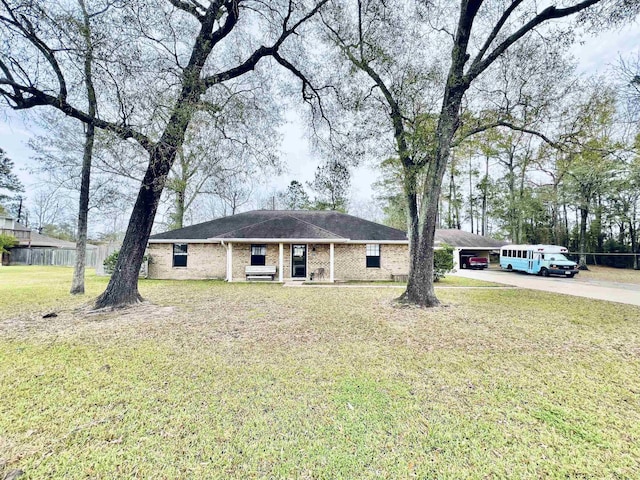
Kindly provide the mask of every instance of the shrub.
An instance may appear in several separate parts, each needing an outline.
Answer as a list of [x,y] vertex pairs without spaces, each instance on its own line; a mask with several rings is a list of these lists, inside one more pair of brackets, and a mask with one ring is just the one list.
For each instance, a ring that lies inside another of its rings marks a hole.
[[11,235],[5,234],[0,234],[0,254],[5,253],[9,253],[8,249],[13,247],[19,243],[17,238]]
[[103,262],[104,270],[105,268],[105,273],[112,274],[115,268],[117,261],[119,253],[119,250],[117,250],[113,252],[108,256],[106,258]]
[[445,274],[452,270],[454,265],[453,260],[453,247],[445,244],[440,248],[435,250],[434,255],[434,282],[438,282],[440,279],[445,277]]
[[[116,250],[109,255],[103,262],[104,270],[105,268],[105,273],[110,274],[114,272],[115,268],[118,258],[119,254],[119,250]],[[148,260],[148,255],[144,255],[143,259],[143,263]],[[141,270],[142,268],[144,266],[141,266]]]

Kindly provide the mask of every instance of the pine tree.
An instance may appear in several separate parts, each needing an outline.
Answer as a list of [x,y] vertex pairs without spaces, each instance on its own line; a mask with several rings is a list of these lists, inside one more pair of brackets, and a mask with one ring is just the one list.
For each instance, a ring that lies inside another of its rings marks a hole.
[[16,195],[24,191],[24,188],[22,184],[15,173],[13,173],[14,163],[11,159],[7,157],[5,151],[0,147],[0,211],[11,211],[11,203],[16,200]]

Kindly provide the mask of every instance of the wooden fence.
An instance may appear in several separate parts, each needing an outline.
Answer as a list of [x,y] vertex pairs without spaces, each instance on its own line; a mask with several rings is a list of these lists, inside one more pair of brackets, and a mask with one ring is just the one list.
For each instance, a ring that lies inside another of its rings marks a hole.
[[[12,249],[10,255],[3,255],[3,260],[11,265],[68,266],[75,266],[76,250],[72,248],[34,248],[16,248]],[[86,259],[86,268],[95,268],[97,275],[110,275],[105,271],[103,263],[106,258],[113,252],[120,249],[121,245],[119,242],[111,242],[111,243],[99,245],[98,248],[87,250]],[[148,273],[148,264],[146,260],[141,266],[140,275],[146,278]]]
[[[76,250],[72,248],[15,248],[11,250],[9,257],[10,265],[36,265],[43,266],[47,265],[56,266],[74,266],[76,257]],[[92,249],[87,251],[86,260],[86,266],[91,268],[96,267],[97,257],[97,250]]]

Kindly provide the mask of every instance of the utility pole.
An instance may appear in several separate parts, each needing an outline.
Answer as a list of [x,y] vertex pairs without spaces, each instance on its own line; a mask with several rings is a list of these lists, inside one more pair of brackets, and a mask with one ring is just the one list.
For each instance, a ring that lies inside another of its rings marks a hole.
[[18,211],[17,220],[20,224],[21,221],[23,197],[22,199],[21,195],[19,198],[18,196],[19,204]]

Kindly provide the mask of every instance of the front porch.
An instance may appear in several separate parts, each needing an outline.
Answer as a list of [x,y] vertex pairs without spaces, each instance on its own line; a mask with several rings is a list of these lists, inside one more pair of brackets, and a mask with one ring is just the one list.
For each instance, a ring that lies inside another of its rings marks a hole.
[[226,250],[226,281],[231,282],[257,280],[254,275],[247,274],[253,271],[252,267],[275,267],[276,273],[272,278],[267,278],[260,281],[276,281],[280,283],[294,281],[317,281],[334,283],[335,279],[335,243],[313,243],[301,241],[293,241],[289,242],[266,242],[262,243],[224,242],[223,246]]

